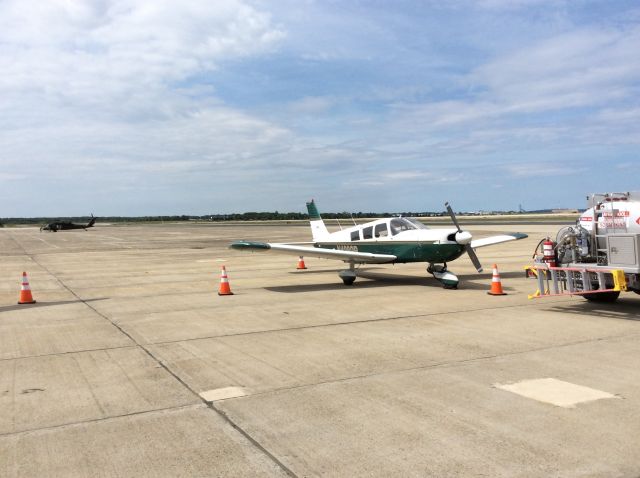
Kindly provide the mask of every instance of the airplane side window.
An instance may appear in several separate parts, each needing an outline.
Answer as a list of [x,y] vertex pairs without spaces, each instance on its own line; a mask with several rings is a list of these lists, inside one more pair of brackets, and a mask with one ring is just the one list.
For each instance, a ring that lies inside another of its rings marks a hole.
[[392,219],[390,223],[391,233],[393,235],[395,235],[402,231],[402,222],[396,219]]
[[355,241],[359,240],[359,231],[356,230],[351,232],[351,241]]
[[363,235],[363,239],[372,239],[373,235],[373,226],[365,228],[362,231]]
[[386,223],[382,223],[384,224],[379,224],[375,226],[375,237],[386,237],[388,234]]

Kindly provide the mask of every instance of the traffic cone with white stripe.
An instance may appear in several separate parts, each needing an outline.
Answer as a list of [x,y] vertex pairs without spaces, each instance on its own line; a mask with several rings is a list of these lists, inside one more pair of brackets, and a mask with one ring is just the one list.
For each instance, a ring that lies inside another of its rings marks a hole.
[[231,291],[225,266],[223,265],[222,264],[221,271],[220,284],[218,294],[219,296],[228,295],[234,295]]
[[298,270],[302,270],[307,269],[307,268],[304,261],[303,256],[299,256],[299,260],[297,266],[297,268]]
[[500,277],[496,263],[493,266],[493,270],[491,288],[487,293],[490,295],[507,295],[503,290]]
[[32,296],[31,290],[26,272],[23,272],[22,278],[21,289],[18,304],[31,304],[36,303]]

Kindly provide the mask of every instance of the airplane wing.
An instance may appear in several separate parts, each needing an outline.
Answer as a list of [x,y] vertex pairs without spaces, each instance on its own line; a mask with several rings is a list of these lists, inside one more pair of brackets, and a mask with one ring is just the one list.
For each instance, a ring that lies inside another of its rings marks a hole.
[[505,242],[527,238],[528,236],[527,234],[519,233],[506,233],[476,240],[472,240],[470,244],[471,248],[476,249],[476,248],[488,246]]
[[272,251],[287,254],[309,257],[316,257],[328,259],[335,259],[347,262],[362,263],[387,263],[395,261],[397,257],[394,255],[366,253],[353,251],[340,250],[317,247],[311,247],[287,244],[257,242],[249,241],[236,241],[230,245],[231,248],[239,250],[262,251]]

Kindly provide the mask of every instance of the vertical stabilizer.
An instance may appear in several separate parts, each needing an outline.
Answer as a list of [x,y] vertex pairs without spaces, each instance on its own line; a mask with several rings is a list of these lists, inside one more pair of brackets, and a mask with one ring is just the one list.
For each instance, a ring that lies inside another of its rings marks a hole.
[[313,199],[311,202],[307,202],[306,204],[309,216],[312,233],[312,237],[314,241],[320,241],[327,238],[329,233],[321,217]]

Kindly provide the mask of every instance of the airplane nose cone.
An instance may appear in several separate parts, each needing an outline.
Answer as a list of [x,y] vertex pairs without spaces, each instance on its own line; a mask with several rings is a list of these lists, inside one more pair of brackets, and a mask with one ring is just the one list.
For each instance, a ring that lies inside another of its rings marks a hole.
[[464,245],[469,244],[472,240],[472,236],[470,232],[466,231],[461,231],[456,233],[455,238],[456,242],[461,245]]

